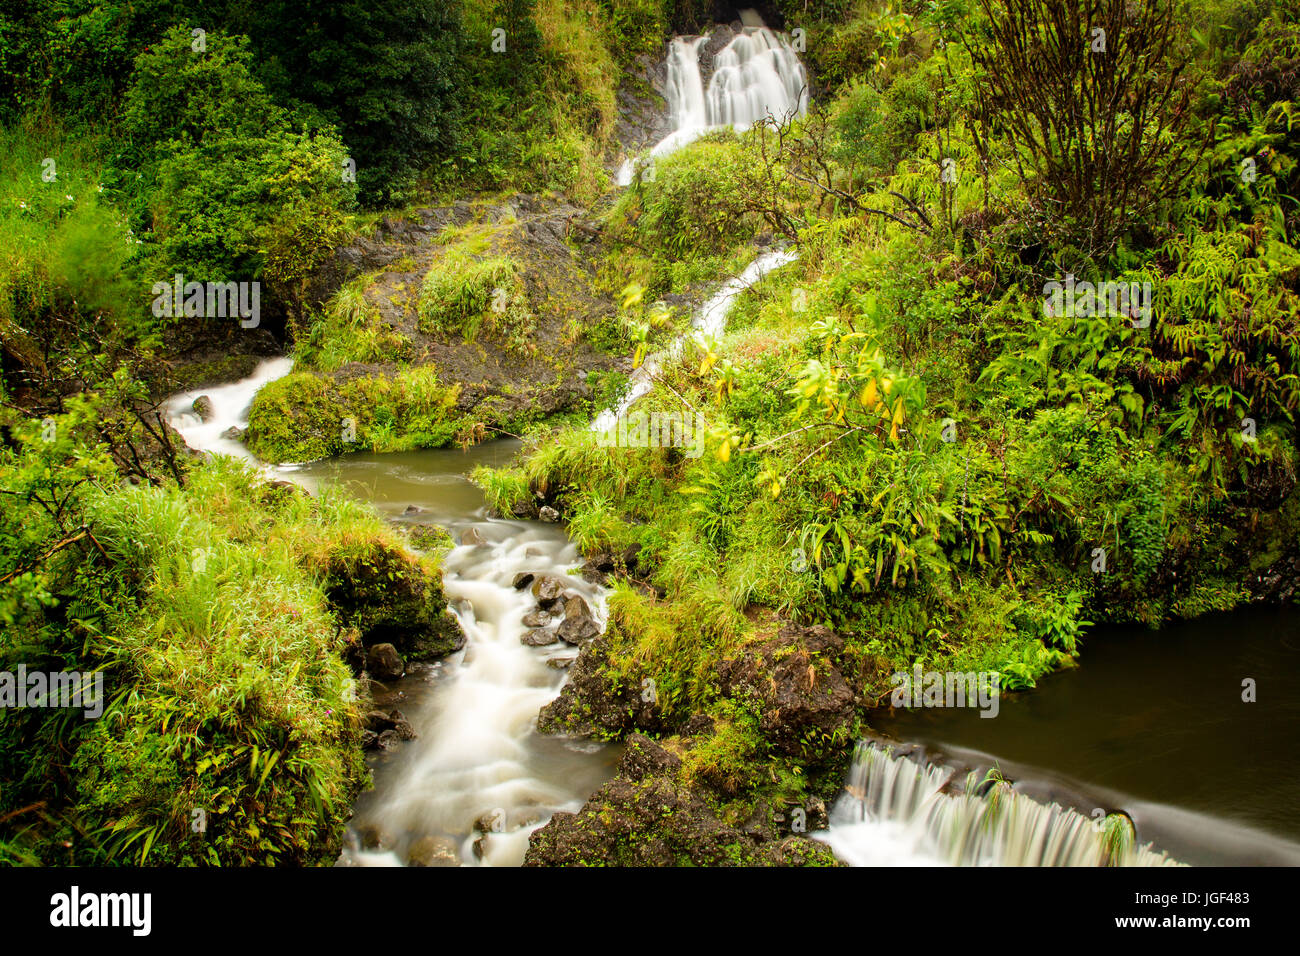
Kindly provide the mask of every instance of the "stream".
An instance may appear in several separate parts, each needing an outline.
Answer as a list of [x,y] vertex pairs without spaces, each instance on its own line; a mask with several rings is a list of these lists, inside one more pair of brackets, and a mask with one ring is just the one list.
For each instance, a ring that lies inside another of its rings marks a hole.
[[[1152,631],[1130,628],[1095,629],[1086,640],[1080,667],[1045,678],[1037,692],[1008,695],[996,720],[962,708],[878,711],[871,720],[880,737],[860,743],[822,839],[846,862],[859,865],[1096,865],[1105,859],[1097,812],[1124,811],[1135,823],[1138,843],[1112,862],[1140,866],[1177,863],[1300,864],[1300,779],[1295,760],[1300,704],[1278,676],[1300,672],[1300,625],[1288,611],[1250,609]],[[482,493],[465,477],[476,464],[505,465],[521,444],[500,439],[468,449],[357,455],[263,470],[312,490],[335,482],[397,524],[441,525],[456,542],[443,563],[447,599],[468,640],[464,649],[431,666],[418,666],[385,689],[384,705],[400,708],[419,736],[396,750],[369,755],[375,786],[358,800],[340,865],[519,865],[531,834],[559,810],[574,811],[615,771],[621,748],[538,735],[537,712],[558,694],[577,649],[562,642],[539,648],[521,643],[532,598],[511,585],[517,572],[554,574],[585,599],[603,628],[606,612],[605,590],[567,572],[583,561],[559,525],[490,517]],[[677,37],[669,44],[667,93],[675,130],[649,152],[661,156],[711,129],[804,112],[807,77],[788,41],[751,19],[702,71],[703,37]],[[169,418],[191,448],[255,460],[229,430],[244,428],[256,389],[290,371],[291,359],[267,359],[248,380],[178,394],[168,402]],[[775,249],[760,256],[697,310],[691,330],[635,372],[621,403],[598,416],[592,428],[605,430],[653,385],[653,374],[693,336],[719,335],[735,296],[795,256]],[[1016,784],[996,802],[979,781],[994,766]],[[1260,680],[1259,703],[1242,704],[1239,684],[1245,676]],[[211,400],[211,415],[202,422],[190,407],[200,394]],[[632,181],[631,160],[618,174],[622,185]]]

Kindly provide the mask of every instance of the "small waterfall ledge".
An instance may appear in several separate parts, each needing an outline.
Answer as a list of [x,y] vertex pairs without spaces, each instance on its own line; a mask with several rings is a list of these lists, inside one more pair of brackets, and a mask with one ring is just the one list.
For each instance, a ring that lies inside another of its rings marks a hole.
[[857,749],[845,790],[832,808],[829,830],[814,835],[828,844],[837,857],[854,866],[1094,866],[1156,867],[1184,865],[1147,845],[1128,840],[1109,841],[1101,821],[1055,803],[1043,804],[1001,782],[987,783],[972,770],[962,780],[955,769],[894,753],[894,747],[864,740]]

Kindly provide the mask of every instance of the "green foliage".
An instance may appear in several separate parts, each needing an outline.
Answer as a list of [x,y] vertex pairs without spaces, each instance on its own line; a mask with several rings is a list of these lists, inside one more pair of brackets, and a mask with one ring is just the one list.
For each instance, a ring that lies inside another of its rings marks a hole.
[[432,365],[402,370],[394,377],[355,378],[335,383],[308,372],[296,372],[268,384],[258,392],[251,410],[247,436],[248,447],[261,459],[273,462],[303,462],[359,450],[392,451],[448,445],[467,424],[455,415],[455,402],[460,387],[441,384]]
[[510,257],[498,256],[475,259],[457,249],[438,260],[425,276],[419,298],[419,329],[426,334],[457,333],[468,343],[474,341],[485,324],[518,349],[527,344],[536,322],[525,293],[517,264]]
[[146,243],[143,251],[148,277],[165,281],[178,272],[193,281],[255,281],[265,276],[292,294],[344,230],[344,209],[351,204],[355,188],[341,177],[345,148],[332,133],[307,134],[292,131],[283,112],[275,108],[251,73],[247,40],[213,31],[207,35],[205,53],[192,52],[189,32],[179,27],[139,58],[125,105],[124,125],[133,142],[149,144],[138,162],[148,193],[124,175],[123,191],[132,198]]
[[[364,507],[328,492],[317,498],[273,488],[227,458],[191,470],[184,490],[170,484],[123,486],[101,448],[87,441],[100,410],[88,404],[54,420],[53,441],[40,423],[15,430],[16,443],[0,450],[0,491],[6,498],[0,544],[0,666],[101,672],[105,683],[105,711],[98,720],[56,709],[5,711],[0,717],[0,770],[9,783],[0,795],[0,842],[9,861],[245,865],[254,863],[319,864],[335,859],[352,801],[367,777],[359,749],[359,715],[350,673],[340,653],[357,631],[413,627],[429,641],[445,640],[448,623],[431,565],[409,558],[400,540]],[[385,581],[383,595],[366,596],[368,566]],[[206,833],[192,829],[195,807],[206,812]],[[10,814],[40,801],[45,810]]]

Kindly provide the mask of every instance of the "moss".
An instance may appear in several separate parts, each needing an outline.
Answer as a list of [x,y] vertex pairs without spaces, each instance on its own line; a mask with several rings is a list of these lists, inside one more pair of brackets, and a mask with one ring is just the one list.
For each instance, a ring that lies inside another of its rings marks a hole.
[[339,381],[304,372],[295,372],[263,387],[254,399],[246,439],[249,449],[261,459],[274,463],[309,461],[360,450],[395,451],[448,445],[469,422],[454,411],[459,387],[440,385],[436,370],[428,366],[400,371],[393,375],[365,376]]
[[363,644],[392,643],[407,660],[431,660],[444,656],[464,645],[464,637],[455,621],[448,613],[436,567],[429,559],[404,552],[390,543],[363,538],[341,542],[329,555],[324,581],[325,594],[343,626],[357,629]]

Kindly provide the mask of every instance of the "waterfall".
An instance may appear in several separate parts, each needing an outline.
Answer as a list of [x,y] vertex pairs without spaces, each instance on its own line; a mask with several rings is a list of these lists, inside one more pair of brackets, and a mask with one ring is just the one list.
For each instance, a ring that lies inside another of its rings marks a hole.
[[367,851],[350,843],[340,861],[346,865],[399,865],[420,837],[448,848],[447,858],[465,865],[516,866],[523,861],[531,834],[559,810],[575,812],[609,774],[595,744],[538,736],[535,727],[538,711],[555,697],[565,677],[554,665],[570,663],[577,650],[561,642],[538,648],[520,642],[529,629],[522,621],[537,603],[528,590],[511,586],[517,573],[551,575],[564,581],[566,592],[583,597],[603,631],[606,613],[606,589],[567,574],[582,558],[558,527],[532,522],[476,518],[449,522],[450,529],[464,538],[472,528],[476,544],[461,543],[443,558],[444,590],[468,641],[465,650],[445,664],[434,686],[408,714],[419,736],[391,769],[383,769],[383,785],[358,807],[354,829],[383,831],[386,848]]
[[[743,29],[713,57],[711,77],[706,91],[702,78],[701,53],[708,37],[675,37],[668,46],[665,94],[674,130],[650,150],[650,156],[666,155],[713,129],[731,127],[741,133],[769,115],[778,120],[807,113],[808,99],[806,71],[786,37],[767,28],[753,11],[742,11]],[[635,163],[629,159],[622,164],[616,180],[620,186],[630,185],[635,175]]]
[[[1056,803],[1043,804],[999,782],[982,788],[980,776],[970,771],[963,780],[950,768],[893,753],[893,748],[866,741],[857,750],[845,790],[832,809],[830,830],[817,834],[842,860],[858,866],[1101,866],[1107,862],[1106,835],[1093,819]],[[1148,845],[1119,844],[1110,865],[1129,866],[1174,866],[1180,864]]]
[[720,335],[725,328],[726,317],[736,297],[772,271],[796,259],[797,255],[787,250],[777,250],[761,254],[739,275],[725,283],[698,311],[693,318],[691,332],[676,339],[665,349],[647,357],[629,377],[628,386],[620,402],[612,408],[602,411],[592,423],[591,430],[602,433],[611,429],[636,401],[652,389],[655,377],[666,362],[679,357],[688,337],[701,342]]
[[[170,424],[182,437],[188,447],[195,450],[228,455],[253,462],[253,458],[241,441],[224,436],[232,427],[242,431],[247,425],[253,397],[261,387],[289,373],[293,364],[292,359],[280,357],[262,361],[250,377],[235,382],[187,391],[171,397],[166,403],[165,410]],[[204,396],[211,402],[211,412],[205,422],[193,409],[194,400]]]

